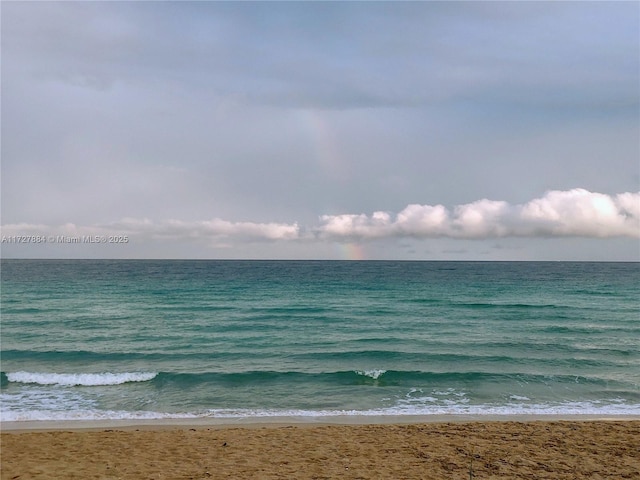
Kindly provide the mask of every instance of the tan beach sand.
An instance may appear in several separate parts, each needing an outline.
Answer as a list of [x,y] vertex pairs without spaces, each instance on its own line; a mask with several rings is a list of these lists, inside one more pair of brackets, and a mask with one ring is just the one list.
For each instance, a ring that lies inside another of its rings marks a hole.
[[105,429],[97,431],[2,432],[2,479],[217,479],[484,479],[640,479],[640,421],[535,421],[531,422],[492,422],[371,425],[276,426],[232,427],[169,427],[153,429]]

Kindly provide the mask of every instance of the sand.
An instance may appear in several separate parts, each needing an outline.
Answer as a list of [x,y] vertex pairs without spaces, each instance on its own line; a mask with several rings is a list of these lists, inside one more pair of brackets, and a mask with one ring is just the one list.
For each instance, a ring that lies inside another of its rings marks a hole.
[[640,479],[640,420],[626,421],[504,421],[392,424],[335,425],[285,425],[222,426],[217,425],[121,427],[70,431],[3,431],[1,435],[1,479],[7,479],[228,479],[510,479]]

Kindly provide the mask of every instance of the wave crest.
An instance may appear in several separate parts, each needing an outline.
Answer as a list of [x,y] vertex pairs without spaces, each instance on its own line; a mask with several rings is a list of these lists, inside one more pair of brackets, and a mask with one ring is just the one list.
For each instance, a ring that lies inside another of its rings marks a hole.
[[131,382],[142,382],[151,380],[157,376],[158,372],[134,372],[112,373],[107,372],[101,373],[52,373],[30,372],[21,371],[19,372],[6,373],[6,377],[9,382],[30,384],[49,385],[72,386],[99,386],[118,385]]
[[386,370],[380,369],[374,369],[372,370],[359,370],[355,371],[356,374],[369,377],[375,380],[379,378],[381,376],[386,373]]

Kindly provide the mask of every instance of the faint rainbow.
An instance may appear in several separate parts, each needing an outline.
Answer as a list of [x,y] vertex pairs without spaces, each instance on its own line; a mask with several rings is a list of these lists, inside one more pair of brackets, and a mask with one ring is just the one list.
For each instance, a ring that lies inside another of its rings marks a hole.
[[[301,131],[302,137],[308,140],[312,153],[311,160],[323,175],[333,181],[344,182],[348,180],[348,171],[341,155],[335,127],[331,121],[330,113],[311,109],[301,109],[296,111],[296,122]],[[366,254],[362,246],[355,243],[339,243],[338,250],[340,258],[348,260],[366,260]],[[331,210],[331,202],[328,196],[327,210]]]
[[341,155],[335,128],[328,117],[328,113],[310,109],[306,110],[298,110],[296,113],[296,122],[304,138],[308,140],[312,153],[313,151],[312,159],[321,172],[332,180],[345,181],[347,172]]
[[340,248],[342,258],[348,260],[366,260],[366,253],[361,245],[352,243],[348,243],[346,244],[342,244],[339,246]]

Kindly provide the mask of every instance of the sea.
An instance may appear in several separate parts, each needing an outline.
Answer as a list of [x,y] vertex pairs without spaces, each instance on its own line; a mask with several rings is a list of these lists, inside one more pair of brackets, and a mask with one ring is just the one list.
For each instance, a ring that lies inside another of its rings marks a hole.
[[440,415],[640,415],[640,263],[540,262],[159,260],[1,260],[1,362],[0,409],[2,421],[65,420],[117,420],[225,418]]

